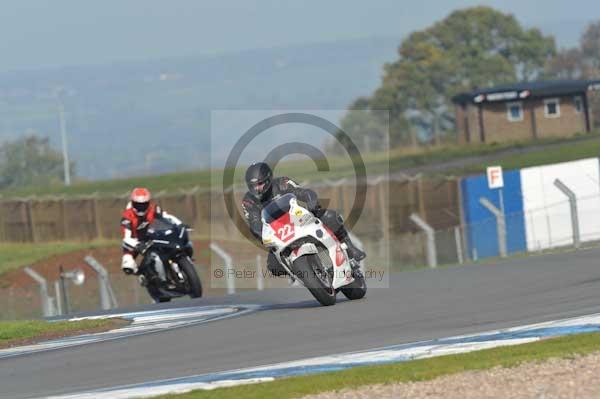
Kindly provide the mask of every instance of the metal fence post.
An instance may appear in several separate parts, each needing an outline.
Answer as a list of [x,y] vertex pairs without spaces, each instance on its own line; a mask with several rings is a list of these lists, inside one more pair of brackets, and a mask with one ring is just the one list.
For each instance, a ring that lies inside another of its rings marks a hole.
[[24,270],[27,274],[39,284],[40,290],[40,295],[42,303],[42,311],[44,317],[50,317],[55,315],[54,306],[52,299],[48,294],[47,282],[46,279],[29,267],[25,267]]
[[424,231],[427,237],[427,262],[429,267],[433,268],[437,267],[437,257],[435,239],[435,233],[432,227],[427,224],[424,220],[420,218],[417,214],[414,213],[410,215],[410,220],[412,221],[420,228]]
[[57,306],[57,315],[63,315],[64,313],[62,303],[63,299],[62,298],[60,282],[59,280],[55,280],[54,285],[55,294],[55,298]]
[[212,241],[210,244],[210,248],[224,261],[225,265],[225,269],[224,273],[226,280],[227,291],[228,295],[235,294],[236,291],[235,286],[235,276],[233,276],[233,268],[232,259],[230,255],[225,252],[222,248]]
[[59,268],[60,274],[59,280],[59,284],[62,294],[62,302],[63,300],[62,307],[63,309],[65,314],[70,314],[71,312],[69,293],[67,283],[65,280],[63,267],[62,264]]
[[478,201],[495,216],[497,224],[498,243],[499,251],[501,257],[506,257],[507,255],[506,229],[505,216],[503,212],[492,204],[487,198],[482,198]]
[[35,243],[36,242],[38,241],[37,238],[36,224],[35,222],[33,208],[32,204],[32,200],[27,200],[25,204],[26,204],[26,209],[28,218],[28,222],[31,236],[31,241]]
[[477,250],[476,248],[472,248],[472,260],[476,262],[478,261],[478,257]]
[[570,207],[573,240],[575,248],[579,248],[581,243],[580,234],[578,215],[577,200],[575,193],[571,190],[559,179],[555,179],[554,184],[557,188],[567,196],[569,201]]
[[388,208],[387,207],[389,203],[388,195],[389,193],[389,189],[382,178],[377,182],[378,186],[378,204],[380,215],[380,222],[382,234],[381,245],[381,255],[383,256],[388,249],[389,248],[387,244],[390,242],[390,224]]
[[455,241],[456,245],[457,257],[459,264],[463,264],[464,263],[463,252],[461,235],[460,228],[459,226],[455,226],[454,229]]
[[93,257],[88,255],[83,260],[98,274],[99,288],[101,308],[105,310],[118,307],[118,303],[110,282],[109,278],[108,273],[104,267]]

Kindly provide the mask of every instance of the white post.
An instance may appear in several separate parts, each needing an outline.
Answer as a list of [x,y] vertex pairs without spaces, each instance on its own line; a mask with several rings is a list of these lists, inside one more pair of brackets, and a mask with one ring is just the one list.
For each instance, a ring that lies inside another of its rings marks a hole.
[[24,270],[29,276],[37,282],[40,288],[40,295],[42,303],[42,311],[44,317],[50,317],[55,315],[54,308],[52,301],[48,294],[47,282],[46,279],[29,267],[25,267]]
[[459,226],[455,226],[454,230],[455,238],[456,245],[457,257],[459,264],[463,264],[464,262],[463,256],[462,241],[461,237],[460,228]]
[[62,148],[64,168],[64,181],[66,186],[70,186],[71,182],[70,175],[70,166],[68,152],[67,134],[66,127],[65,113],[64,104],[60,98],[59,100],[59,117],[61,136],[62,144]]
[[264,279],[262,269],[262,258],[260,254],[257,254],[256,258],[256,262],[257,282],[257,290],[260,291],[264,290]]
[[574,247],[579,248],[581,243],[579,225],[578,214],[577,199],[575,193],[570,189],[559,179],[555,179],[554,184],[557,188],[567,196],[569,201],[570,207],[572,230]]
[[91,256],[86,256],[84,259],[85,261],[98,275],[99,288],[101,305],[102,309],[106,310],[118,307],[118,303],[110,282],[108,274],[106,270],[96,259]]
[[57,314],[62,316],[63,312],[63,302],[60,285],[60,281],[59,280],[55,280],[54,285],[56,302],[57,306]]
[[410,215],[410,220],[414,222],[419,228],[425,232],[427,239],[427,262],[430,268],[437,268],[437,257],[435,241],[435,233],[434,229],[430,226],[421,218],[416,214],[414,213]]
[[497,224],[498,243],[499,251],[501,257],[506,257],[507,255],[506,230],[505,217],[503,212],[492,204],[487,198],[482,198],[478,201],[495,216]]
[[228,295],[235,294],[236,291],[235,286],[235,277],[233,272],[233,268],[232,259],[230,255],[226,253],[223,249],[213,242],[210,243],[210,248],[223,260],[225,265],[225,269],[224,273],[226,280],[227,291]]

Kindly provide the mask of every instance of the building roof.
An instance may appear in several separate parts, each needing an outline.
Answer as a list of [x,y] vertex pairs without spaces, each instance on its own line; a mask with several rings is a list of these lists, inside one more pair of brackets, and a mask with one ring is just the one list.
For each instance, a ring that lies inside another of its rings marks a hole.
[[462,93],[452,98],[453,102],[459,104],[491,102],[513,101],[521,99],[547,97],[583,93],[589,90],[600,90],[600,80],[555,80],[553,81],[537,81],[516,83],[475,90],[471,92]]

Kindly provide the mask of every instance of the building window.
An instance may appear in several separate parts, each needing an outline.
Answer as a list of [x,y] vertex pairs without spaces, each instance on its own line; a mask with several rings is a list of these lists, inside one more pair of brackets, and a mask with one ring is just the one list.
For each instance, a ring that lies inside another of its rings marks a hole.
[[556,118],[560,117],[560,103],[558,98],[551,98],[553,99],[548,99],[544,100],[545,108],[545,117],[548,118]]
[[575,98],[574,96],[574,101],[575,109],[577,113],[582,113],[583,111],[583,102],[581,97],[580,96],[576,96]]
[[507,103],[507,112],[508,120],[512,122],[521,121],[523,120],[523,110],[522,103],[520,102],[509,102],[511,103]]

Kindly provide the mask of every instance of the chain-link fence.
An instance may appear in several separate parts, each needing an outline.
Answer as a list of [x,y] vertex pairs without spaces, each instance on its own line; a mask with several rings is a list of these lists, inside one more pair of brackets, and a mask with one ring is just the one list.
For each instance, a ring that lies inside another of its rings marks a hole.
[[[204,296],[219,296],[228,294],[228,279],[232,280],[235,292],[239,292],[262,289],[289,287],[290,281],[286,276],[279,277],[271,275],[266,268],[267,253],[264,249],[247,240],[219,240],[209,241],[198,239],[195,242],[195,261],[198,273],[203,284]],[[58,256],[55,266],[49,266],[47,261],[43,267],[32,267],[46,280],[48,295],[55,312],[61,307],[64,315],[67,310],[71,313],[101,309],[101,297],[98,275],[83,261],[88,252],[82,252],[79,258],[70,257],[70,262],[64,265],[65,270],[80,269],[85,272],[85,282],[80,286],[67,281],[66,299],[57,291],[56,284],[60,277],[59,268],[63,260]],[[392,249],[384,240],[356,236],[368,254],[368,268],[371,288],[387,284],[388,260],[391,253],[398,257],[400,263],[408,267],[413,267],[413,260],[422,257],[424,245],[419,234],[409,234],[391,238],[395,243]],[[44,316],[44,305],[39,286],[24,271],[20,270],[11,274],[11,279],[4,279],[0,291],[0,319],[33,318]],[[120,269],[120,248],[116,245],[112,249],[90,250],[90,252],[107,271],[110,284],[120,307],[152,303],[151,298],[136,277],[123,274]],[[231,257],[231,270],[227,271],[223,259],[211,248],[210,243],[216,244]]]
[[[228,287],[227,275],[233,279],[236,292],[289,286],[287,277],[274,277],[266,270],[266,251],[248,241],[215,240],[231,257],[231,271],[227,272],[223,260],[203,241],[197,248],[197,269],[202,280],[206,296],[226,295]],[[569,214],[564,212],[565,202],[533,211],[506,215],[506,238],[508,255],[529,252],[536,252],[550,248],[573,247],[575,242],[572,230],[563,228],[570,223]],[[455,264],[475,261],[491,256],[500,256],[497,222],[493,217],[477,223],[434,230],[436,265]],[[428,241],[426,233],[416,230],[400,234],[388,234],[389,240],[384,240],[381,229],[364,227],[359,237],[368,255],[369,264],[377,266],[393,260],[381,273],[428,266]],[[32,280],[30,285],[19,285],[0,288],[0,318],[8,319],[42,317],[42,302],[37,285]],[[127,276],[122,273],[116,257],[112,257],[105,265],[119,305],[126,306],[151,303],[150,297],[135,277]],[[80,286],[70,284],[68,288],[70,312],[97,310],[100,306],[100,296],[97,277],[91,270],[86,269],[86,282]],[[600,236],[600,229],[587,226],[581,229],[581,241],[584,246],[597,242]],[[45,272],[51,297],[57,298],[53,282],[57,279],[57,271]],[[600,206],[600,198],[590,198],[586,201],[596,200]],[[483,238],[473,243],[473,237]],[[392,232],[395,226],[390,223],[389,227]],[[520,229],[513,226],[519,224],[524,226]],[[542,231],[540,223],[547,228]],[[378,280],[384,276],[374,275]],[[115,248],[117,256],[120,249]],[[543,221],[535,224],[531,221]]]
[[[576,197],[575,212],[572,204],[567,200],[549,204],[541,208],[504,214],[502,224],[491,212],[489,218],[461,226],[456,182],[452,180],[424,181],[417,179],[401,178],[388,180],[385,185],[375,181],[368,185],[365,207],[353,231],[366,249],[369,264],[382,269],[400,270],[418,267],[471,262],[485,258],[594,244],[600,240],[600,196]],[[220,196],[214,193],[195,191],[172,196],[158,196],[161,204],[185,220],[193,220],[197,237],[203,236],[204,240],[196,240],[196,255],[199,273],[207,296],[227,294],[229,288],[223,259],[210,248],[210,242],[218,243],[231,257],[230,275],[234,278],[236,291],[288,286],[287,278],[274,278],[266,270],[266,251],[240,236],[234,223],[245,223],[241,220],[230,221]],[[15,318],[36,317],[42,315],[41,299],[38,287],[33,280],[22,277],[19,282],[4,281],[0,288],[0,318]],[[136,278],[122,274],[120,270],[120,250],[116,244],[112,256],[97,258],[107,269],[119,306],[125,306],[151,302],[150,298]],[[69,308],[73,312],[99,309],[99,292],[97,276],[86,268],[86,282],[81,286],[69,286]],[[68,223],[66,238],[73,234],[94,237],[90,232],[97,231],[104,237],[118,235],[118,230],[101,217],[102,224],[94,226],[93,207],[89,199],[85,203],[77,201],[63,209],[86,210],[88,223],[79,230],[72,229]],[[317,186],[320,197],[328,201],[327,205],[343,214],[347,213],[353,198],[352,188],[342,184]],[[98,202],[97,212],[111,213],[116,225],[123,200],[105,199]],[[40,271],[48,281],[48,289],[50,297],[56,297],[54,282],[58,277],[59,258],[54,266]],[[207,241],[205,224],[209,215],[221,224],[210,229],[213,234]],[[49,237],[43,228],[42,218],[34,216],[33,220],[40,221],[35,229],[38,238]],[[59,209],[48,203],[41,202],[34,206],[36,212],[45,207],[49,211]],[[13,207],[28,207],[22,203],[5,203],[2,211],[6,214]],[[411,219],[414,214],[432,230],[430,234]],[[13,238],[23,234],[31,228],[21,226],[21,233],[14,233]],[[4,219],[4,229],[12,226],[9,219]],[[64,220],[75,220],[75,216],[69,216]],[[75,263],[83,264],[83,254],[80,261]]]
[[[120,195],[105,197],[99,195],[79,197],[34,197],[0,201],[0,242],[88,241],[98,239],[119,239],[119,219],[128,197],[127,192]],[[379,235],[403,233],[414,229],[408,215],[416,212],[435,228],[443,228],[459,224],[459,189],[456,179],[411,177],[402,174],[392,177],[369,179],[366,198],[358,228],[364,230],[368,236],[375,230],[379,230]],[[226,210],[222,193],[195,188],[190,190],[179,190],[175,192],[159,192],[154,196],[161,206],[193,227],[198,235],[206,236],[214,234],[226,237],[235,229],[232,223],[243,222],[238,220],[230,221]],[[354,205],[355,184],[343,180],[316,183],[302,182],[303,186],[316,189],[324,207],[335,209],[345,216]],[[236,196],[242,197],[243,191],[236,192]]]
[[[451,264],[475,261],[491,257],[503,257],[517,254],[536,253],[542,251],[568,249],[597,245],[600,241],[600,196],[595,195],[575,199],[575,204],[568,201],[562,201],[550,204],[542,208],[502,215],[502,222],[493,216],[475,223],[435,230],[433,244],[438,264]],[[420,239],[414,241],[426,247],[421,251],[415,251],[410,254],[405,250],[401,251],[404,257],[398,259],[402,268],[411,265],[428,265],[426,254],[428,243],[425,232],[419,232]]]

